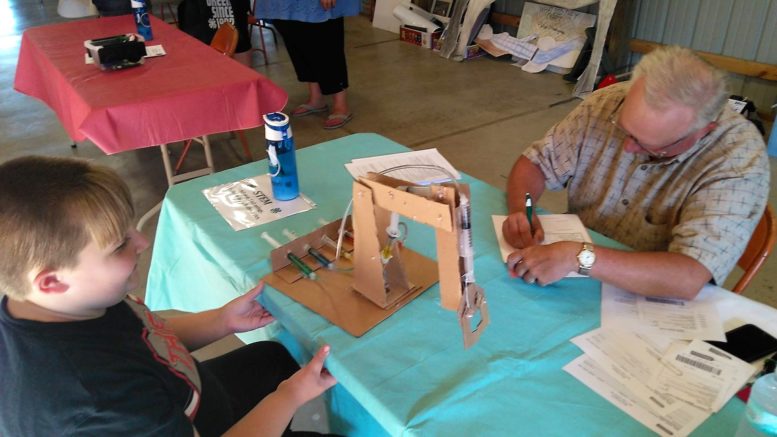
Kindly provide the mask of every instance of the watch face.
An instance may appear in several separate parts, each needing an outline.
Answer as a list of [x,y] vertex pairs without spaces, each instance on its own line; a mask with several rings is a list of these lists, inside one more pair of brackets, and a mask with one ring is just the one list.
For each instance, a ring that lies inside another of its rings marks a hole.
[[586,266],[592,266],[595,260],[595,256],[593,252],[586,250],[579,252],[578,259],[581,265]]

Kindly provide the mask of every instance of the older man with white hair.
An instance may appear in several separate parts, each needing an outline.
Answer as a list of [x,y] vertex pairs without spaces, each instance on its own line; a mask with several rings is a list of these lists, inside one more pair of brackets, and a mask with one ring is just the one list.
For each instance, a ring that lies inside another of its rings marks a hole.
[[[518,249],[508,257],[509,272],[529,283],[550,284],[575,271],[639,294],[693,299],[708,281],[721,285],[744,250],[766,204],[769,187],[769,164],[762,136],[752,124],[726,105],[725,75],[688,50],[677,46],[658,49],[643,57],[630,82],[613,85],[595,92],[539,140],[531,144],[513,166],[506,186],[509,215],[502,228],[507,241]],[[586,226],[633,248],[631,252],[569,241],[538,246],[544,235],[539,220],[528,222],[524,200],[527,192],[537,201],[545,190],[568,190],[569,213],[578,214]]]

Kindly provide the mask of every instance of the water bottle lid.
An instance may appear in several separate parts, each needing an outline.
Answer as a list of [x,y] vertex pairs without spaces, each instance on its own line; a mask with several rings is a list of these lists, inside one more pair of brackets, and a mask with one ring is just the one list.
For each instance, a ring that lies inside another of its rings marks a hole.
[[267,127],[271,127],[277,130],[281,130],[286,127],[289,123],[289,117],[285,114],[281,112],[272,112],[274,113],[265,114],[263,117]]
[[266,114],[263,117],[265,124],[265,137],[270,140],[279,141],[292,137],[292,132],[289,123],[289,117],[285,114],[281,112],[276,112],[272,113]]

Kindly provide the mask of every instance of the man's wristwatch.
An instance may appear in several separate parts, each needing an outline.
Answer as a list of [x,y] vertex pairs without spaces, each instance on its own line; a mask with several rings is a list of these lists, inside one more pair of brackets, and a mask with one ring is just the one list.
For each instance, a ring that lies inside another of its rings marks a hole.
[[595,262],[596,258],[594,251],[594,246],[590,243],[583,243],[582,250],[577,254],[578,266],[578,273],[585,276],[590,276],[591,269]]

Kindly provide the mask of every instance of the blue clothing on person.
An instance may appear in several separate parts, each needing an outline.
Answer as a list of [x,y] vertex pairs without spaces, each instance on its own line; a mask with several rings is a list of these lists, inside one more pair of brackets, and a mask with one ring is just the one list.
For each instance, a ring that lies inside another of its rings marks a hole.
[[319,0],[256,0],[255,16],[260,19],[271,19],[289,20],[312,23],[319,23],[342,17],[358,15],[360,11],[360,0],[337,0],[334,7],[328,10],[324,10]]

